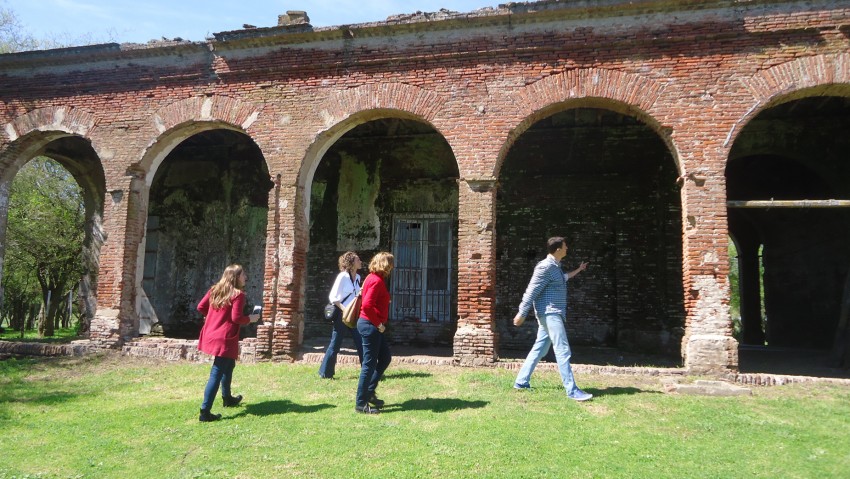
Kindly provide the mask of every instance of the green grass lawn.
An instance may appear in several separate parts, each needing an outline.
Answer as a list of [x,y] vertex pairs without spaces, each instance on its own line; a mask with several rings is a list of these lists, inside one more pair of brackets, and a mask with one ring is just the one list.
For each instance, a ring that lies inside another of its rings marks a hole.
[[216,423],[198,423],[197,414],[210,365],[162,362],[113,356],[93,356],[82,358],[9,360],[0,362],[0,478],[147,478],[431,477],[710,478],[850,478],[850,387],[833,385],[793,385],[755,389],[753,396],[728,398],[664,395],[658,378],[635,376],[579,376],[580,386],[597,396],[589,404],[567,400],[556,373],[538,371],[532,379],[535,390],[513,391],[513,372],[504,370],[391,365],[378,391],[387,404],[380,416],[357,415],[353,410],[358,369],[340,364],[335,381],[319,380],[315,364],[237,364],[233,390],[246,396],[242,406],[223,410],[219,397],[214,410],[225,416]]
[[13,330],[6,327],[0,335],[0,340],[51,343],[67,343],[77,339],[82,339],[77,333],[76,328],[60,328],[56,329],[53,337],[41,337],[36,329],[25,331],[22,338],[20,330]]

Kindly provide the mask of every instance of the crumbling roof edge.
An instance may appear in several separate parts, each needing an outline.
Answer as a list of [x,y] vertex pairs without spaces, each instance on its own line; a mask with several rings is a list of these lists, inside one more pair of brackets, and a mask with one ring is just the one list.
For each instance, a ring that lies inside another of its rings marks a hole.
[[145,44],[129,43],[115,43],[0,54],[0,68],[79,63],[89,61],[159,57],[177,54],[205,54],[212,50],[240,49],[267,46],[310,43],[346,39],[391,36],[410,33],[431,32],[544,22],[553,20],[611,16],[619,16],[682,10],[690,11],[729,7],[747,8],[768,4],[796,3],[800,0],[543,0],[526,2],[512,2],[467,12],[459,12],[443,9],[437,12],[422,12],[394,15],[383,21],[315,28],[308,23],[244,29],[215,33],[204,41],[188,41],[180,39],[152,41]]

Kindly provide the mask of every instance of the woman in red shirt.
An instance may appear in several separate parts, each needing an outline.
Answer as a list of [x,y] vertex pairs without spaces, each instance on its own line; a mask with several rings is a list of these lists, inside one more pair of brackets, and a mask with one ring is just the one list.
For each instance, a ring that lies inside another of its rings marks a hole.
[[366,278],[361,289],[362,303],[357,328],[362,339],[363,353],[361,372],[358,384],[355,412],[377,415],[385,402],[378,399],[375,392],[379,381],[391,360],[391,354],[384,334],[388,318],[390,299],[387,282],[394,265],[394,256],[387,252],[379,252],[371,260],[369,266],[370,273]]
[[206,317],[198,342],[198,349],[215,357],[208,382],[205,389],[204,398],[200,411],[199,421],[204,422],[214,421],[221,418],[221,414],[214,414],[210,412],[220,384],[224,407],[237,406],[242,399],[241,395],[233,397],[230,390],[233,370],[239,354],[239,326],[259,320],[259,314],[244,315],[245,295],[243,291],[247,278],[241,266],[234,263],[226,268],[221,278],[206,294],[196,308]]

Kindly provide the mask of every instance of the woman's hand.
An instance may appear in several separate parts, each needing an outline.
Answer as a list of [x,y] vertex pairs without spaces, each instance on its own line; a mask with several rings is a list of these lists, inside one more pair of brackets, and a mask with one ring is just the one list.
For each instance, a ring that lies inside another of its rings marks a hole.
[[386,329],[386,328],[384,324],[382,324],[378,326],[378,329],[380,333],[384,333]]
[[248,316],[250,320],[250,323],[256,323],[260,318],[260,314],[252,314]]

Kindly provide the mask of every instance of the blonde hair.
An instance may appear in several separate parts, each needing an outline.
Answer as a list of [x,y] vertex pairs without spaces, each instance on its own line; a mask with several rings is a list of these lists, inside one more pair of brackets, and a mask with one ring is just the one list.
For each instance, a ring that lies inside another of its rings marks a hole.
[[239,283],[243,270],[242,266],[237,264],[232,264],[227,266],[219,281],[210,289],[210,303],[213,308],[219,309],[231,305],[231,299],[241,291]]
[[394,266],[394,256],[388,252],[378,252],[371,260],[369,266],[369,271],[372,273],[379,274],[385,277],[389,275]]

